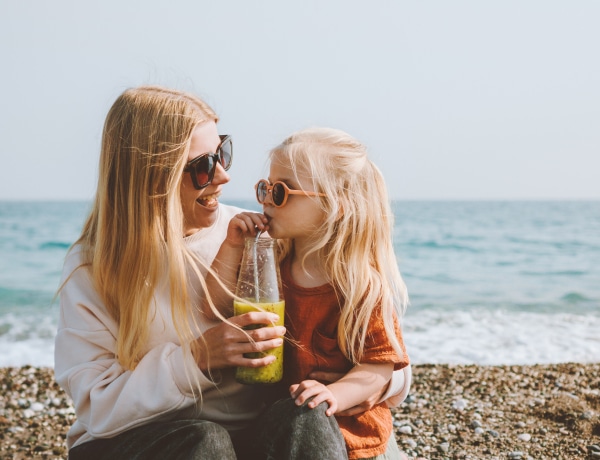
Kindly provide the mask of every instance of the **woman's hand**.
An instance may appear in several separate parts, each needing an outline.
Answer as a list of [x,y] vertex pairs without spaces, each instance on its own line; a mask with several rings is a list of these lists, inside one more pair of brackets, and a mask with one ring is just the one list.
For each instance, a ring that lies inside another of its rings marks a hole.
[[315,380],[306,380],[298,384],[290,385],[290,393],[296,404],[300,406],[301,405],[308,400],[312,398],[307,404],[310,409],[317,407],[321,402],[327,402],[329,406],[325,413],[328,416],[334,415],[338,407],[337,399],[327,386]]
[[236,215],[230,220],[225,241],[232,247],[244,247],[244,239],[248,236],[255,236],[257,232],[256,228],[262,232],[267,230],[268,226],[268,219],[263,214],[251,212],[243,212]]
[[[350,416],[359,414],[371,409],[380,402],[382,397],[387,389],[388,383],[381,388],[381,390],[374,393],[361,403],[338,413],[336,415],[345,416]],[[342,373],[319,371],[314,371],[309,374],[310,378],[323,382],[332,383],[337,381],[347,374]]]
[[[210,369],[218,369],[238,366],[251,367],[260,367],[269,364],[275,360],[275,356],[269,355],[262,358],[245,358],[242,354],[254,352],[263,352],[282,345],[286,330],[284,326],[263,327],[246,331],[239,330],[226,322],[222,323],[207,330],[197,339],[193,354],[199,368],[204,372]],[[265,312],[251,312],[229,318],[228,321],[242,328],[251,325],[266,325],[273,324],[279,319],[276,314]]]

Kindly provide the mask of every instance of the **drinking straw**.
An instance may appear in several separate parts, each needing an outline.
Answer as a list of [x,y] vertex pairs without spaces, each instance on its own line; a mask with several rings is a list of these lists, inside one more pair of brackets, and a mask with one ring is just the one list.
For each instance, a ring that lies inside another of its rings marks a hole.
[[254,277],[255,297],[255,302],[258,303],[259,301],[259,284],[258,267],[257,248],[258,240],[262,232],[261,230],[258,230],[255,240],[253,248]]

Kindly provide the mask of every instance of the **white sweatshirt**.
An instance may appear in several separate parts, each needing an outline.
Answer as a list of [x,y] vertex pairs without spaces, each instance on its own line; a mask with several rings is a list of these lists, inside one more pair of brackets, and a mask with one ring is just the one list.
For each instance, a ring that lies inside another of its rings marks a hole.
[[[146,353],[133,371],[122,369],[115,356],[118,327],[95,290],[87,268],[82,267],[80,247],[74,247],[66,257],[61,283],[67,280],[60,294],[61,309],[55,345],[55,377],[58,383],[73,400],[77,418],[68,433],[67,443],[70,448],[93,439],[113,437],[132,428],[155,421],[196,418],[217,422],[232,431],[242,428],[257,416],[263,406],[257,387],[238,384],[233,377],[233,368],[213,372],[214,381],[206,377],[198,368],[191,355],[184,354],[172,321],[167,284],[158,288]],[[229,220],[243,209],[220,205],[218,218],[214,225],[186,238],[185,242],[206,264],[210,265],[226,235]],[[407,396],[410,378],[410,367],[394,373],[390,387],[384,398],[395,406]],[[205,330],[217,324],[198,316],[201,329]],[[193,394],[190,382],[199,382],[201,395]]]

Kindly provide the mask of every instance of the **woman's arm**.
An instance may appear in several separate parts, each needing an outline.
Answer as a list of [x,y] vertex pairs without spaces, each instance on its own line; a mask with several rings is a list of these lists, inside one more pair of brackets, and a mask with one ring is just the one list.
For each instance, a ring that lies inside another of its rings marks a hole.
[[[244,358],[243,353],[272,348],[280,344],[286,329],[281,326],[250,331],[255,342],[250,342],[246,334],[227,323],[222,323],[205,331],[199,340],[205,353],[198,357],[170,339],[166,330],[164,340],[154,337],[153,344],[133,370],[123,369],[116,357],[116,340],[119,326],[109,314],[94,289],[86,267],[81,267],[78,252],[74,251],[67,258],[65,266],[66,281],[60,292],[61,308],[57,335],[55,341],[55,378],[73,401],[79,423],[90,436],[98,438],[111,437],[139,425],[168,416],[173,412],[196,404],[199,394],[217,390],[217,385],[201,370],[224,368],[239,364],[252,367],[267,364],[269,360],[265,358],[254,360]],[[250,324],[263,324],[272,320],[273,313],[254,312],[230,319],[241,327]]]
[[394,363],[381,363],[379,364],[360,364],[351,369],[347,374],[335,382],[328,385],[323,384],[315,380],[306,380],[290,387],[291,397],[295,399],[296,404],[301,405],[309,399],[314,398],[308,404],[312,409],[322,402],[327,402],[329,406],[326,415],[339,414],[362,403],[374,393],[380,392],[383,387],[389,382],[393,371]]
[[190,353],[186,354],[180,345],[166,340],[151,348],[133,370],[123,369],[116,357],[116,338],[118,334],[118,325],[108,312],[94,289],[86,268],[80,266],[80,259],[76,250],[68,256],[65,266],[65,273],[68,279],[60,291],[61,308],[57,335],[55,339],[55,373],[56,379],[73,401],[79,421],[92,437],[110,437],[161,415],[195,404],[195,397],[189,382],[197,382],[200,386],[195,393],[214,387],[213,383],[198,369]]
[[412,381],[412,371],[411,366],[409,363],[407,366],[394,372],[385,392],[378,402],[385,401],[389,408],[397,407],[405,400],[409,393]]

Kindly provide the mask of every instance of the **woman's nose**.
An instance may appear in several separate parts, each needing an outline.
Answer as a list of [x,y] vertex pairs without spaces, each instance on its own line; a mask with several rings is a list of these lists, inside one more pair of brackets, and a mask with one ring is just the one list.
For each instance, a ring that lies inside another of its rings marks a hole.
[[212,183],[224,184],[229,182],[230,181],[230,177],[228,173],[222,166],[220,163],[217,163],[216,168],[213,179]]

